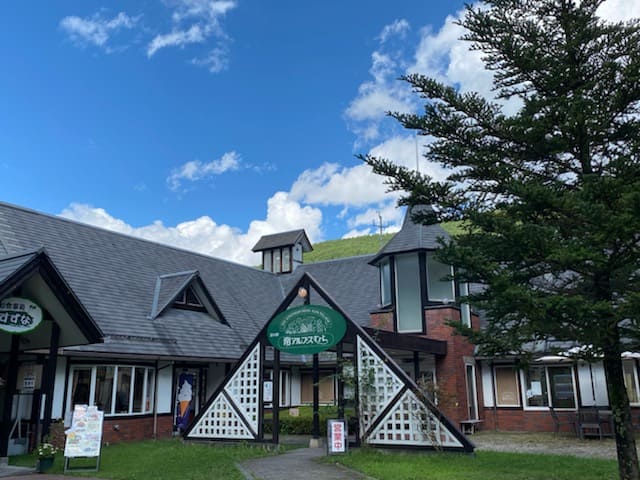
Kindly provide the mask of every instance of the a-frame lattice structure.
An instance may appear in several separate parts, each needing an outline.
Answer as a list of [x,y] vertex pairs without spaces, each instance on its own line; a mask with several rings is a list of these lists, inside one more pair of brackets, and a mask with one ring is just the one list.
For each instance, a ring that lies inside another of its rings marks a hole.
[[[278,405],[280,353],[269,345],[266,334],[267,325],[277,315],[295,304],[299,287],[304,287],[309,294],[313,294],[314,303],[326,305],[342,314],[347,322],[347,333],[335,349],[338,364],[347,365],[352,361],[350,370],[355,375],[355,405],[360,428],[356,435],[356,442],[373,446],[416,448],[473,452],[474,446],[459,430],[424,394],[416,384],[371,337],[368,333],[353,321],[310,275],[305,274],[293,288],[235,366],[209,400],[184,435],[187,440],[278,442],[277,430],[269,440],[264,433],[263,381],[267,369],[273,368],[273,404]],[[338,387],[338,402],[342,402],[340,385]],[[267,350],[273,351],[268,359]]]

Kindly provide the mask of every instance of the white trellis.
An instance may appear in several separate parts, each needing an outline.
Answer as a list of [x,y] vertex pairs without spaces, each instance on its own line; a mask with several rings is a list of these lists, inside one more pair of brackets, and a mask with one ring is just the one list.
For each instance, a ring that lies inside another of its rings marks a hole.
[[[433,414],[431,407],[417,397],[406,385],[406,379],[403,379],[390,368],[386,362],[391,361],[388,357],[383,360],[359,334],[357,337],[358,381],[360,409],[360,418],[363,442],[370,444],[419,446],[457,448],[465,448],[459,439]],[[384,418],[379,417],[388,409]],[[391,409],[386,408],[392,403]],[[404,393],[400,393],[404,388]]]
[[189,432],[188,437],[200,438],[239,439],[253,439],[257,438],[259,416],[259,397],[261,364],[260,345],[258,341],[255,347],[236,371]]

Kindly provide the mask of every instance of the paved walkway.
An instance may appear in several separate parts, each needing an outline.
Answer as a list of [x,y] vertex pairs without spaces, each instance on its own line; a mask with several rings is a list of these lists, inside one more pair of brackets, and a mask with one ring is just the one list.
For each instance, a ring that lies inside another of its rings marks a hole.
[[319,463],[318,459],[326,455],[326,448],[302,448],[283,454],[271,457],[259,458],[246,461],[237,465],[247,480],[346,480],[367,479],[371,478],[336,464]]

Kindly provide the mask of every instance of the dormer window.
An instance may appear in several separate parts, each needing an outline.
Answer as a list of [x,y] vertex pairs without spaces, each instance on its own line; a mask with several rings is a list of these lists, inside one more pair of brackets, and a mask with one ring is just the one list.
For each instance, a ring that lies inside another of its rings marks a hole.
[[392,303],[391,286],[391,263],[389,259],[384,259],[380,264],[380,280],[381,306],[389,305]]
[[191,310],[202,311],[206,311],[204,306],[191,286],[182,292],[175,300],[173,304],[175,308],[179,308]]
[[292,272],[295,268],[303,263],[303,253],[312,251],[312,247],[303,229],[277,234],[263,236],[251,250],[262,253],[262,266],[263,270],[279,274]]

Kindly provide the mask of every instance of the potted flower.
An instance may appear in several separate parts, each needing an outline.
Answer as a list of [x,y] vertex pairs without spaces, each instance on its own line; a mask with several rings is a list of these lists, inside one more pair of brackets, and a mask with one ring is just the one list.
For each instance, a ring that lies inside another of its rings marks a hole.
[[55,457],[57,450],[51,443],[41,443],[36,450],[38,461],[37,470],[42,473],[48,470],[52,467]]

